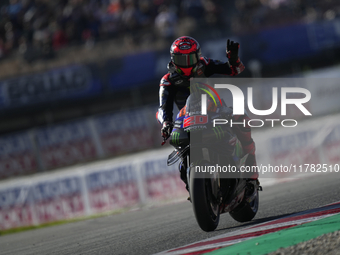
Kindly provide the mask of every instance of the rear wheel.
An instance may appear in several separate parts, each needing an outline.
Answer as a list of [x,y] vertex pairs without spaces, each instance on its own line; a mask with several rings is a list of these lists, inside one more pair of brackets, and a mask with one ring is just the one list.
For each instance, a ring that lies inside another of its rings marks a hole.
[[190,181],[190,195],[193,208],[196,219],[201,229],[207,232],[212,231],[216,229],[219,223],[220,215],[220,208],[219,204],[218,199],[213,193],[212,187],[212,183],[210,178],[203,178],[202,175],[198,175],[194,170],[191,170]]

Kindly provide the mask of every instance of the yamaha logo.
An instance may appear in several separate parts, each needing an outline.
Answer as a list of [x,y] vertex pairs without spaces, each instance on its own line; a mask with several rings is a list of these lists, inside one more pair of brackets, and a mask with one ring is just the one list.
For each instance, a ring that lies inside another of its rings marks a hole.
[[174,83],[176,84],[180,84],[184,81],[183,80],[179,80]]

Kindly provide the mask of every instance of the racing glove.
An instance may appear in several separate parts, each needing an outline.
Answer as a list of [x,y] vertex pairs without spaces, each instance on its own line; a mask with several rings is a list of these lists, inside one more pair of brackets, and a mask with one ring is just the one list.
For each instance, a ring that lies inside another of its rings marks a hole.
[[231,42],[228,38],[227,43],[226,52],[226,56],[228,57],[230,65],[235,66],[233,65],[237,65],[240,62],[238,54],[239,47],[239,43],[232,41]]
[[161,131],[161,135],[164,139],[168,139],[169,138],[173,128],[173,126],[172,122],[168,121],[164,121],[163,124]]

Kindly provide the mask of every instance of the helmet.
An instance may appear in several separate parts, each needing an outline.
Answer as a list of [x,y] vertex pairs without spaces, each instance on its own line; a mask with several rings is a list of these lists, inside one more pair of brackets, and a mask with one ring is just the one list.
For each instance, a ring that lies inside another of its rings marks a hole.
[[181,75],[189,77],[193,74],[194,70],[193,70],[196,66],[201,56],[201,51],[199,43],[193,38],[188,36],[183,36],[176,39],[172,44],[170,50],[171,60],[175,67],[177,72]]

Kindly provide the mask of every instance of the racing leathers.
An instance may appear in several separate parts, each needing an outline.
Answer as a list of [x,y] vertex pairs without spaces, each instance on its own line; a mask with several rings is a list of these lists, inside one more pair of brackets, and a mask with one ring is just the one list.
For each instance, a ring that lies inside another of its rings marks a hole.
[[[176,69],[171,61],[168,63],[168,73],[161,78],[159,93],[160,106],[156,115],[157,119],[162,126],[162,136],[166,139],[169,137],[172,129],[174,103],[176,104],[179,110],[183,108],[190,93],[190,81],[191,77],[182,76],[176,72]],[[198,78],[210,77],[215,74],[220,74],[234,76],[240,74],[245,68],[242,62],[238,59],[235,65],[232,65],[228,62],[222,62],[218,60],[209,59],[205,57],[201,57],[193,73],[193,77]],[[243,146],[245,153],[249,153],[246,165],[256,165],[255,154],[255,144],[251,136],[251,131],[249,126],[234,125],[233,130]],[[234,121],[248,123],[249,117],[246,115],[242,115],[238,116],[233,116]],[[185,176],[182,168],[186,168],[180,163],[181,178]],[[257,175],[253,177],[256,179]],[[165,133],[164,130],[168,130]]]

